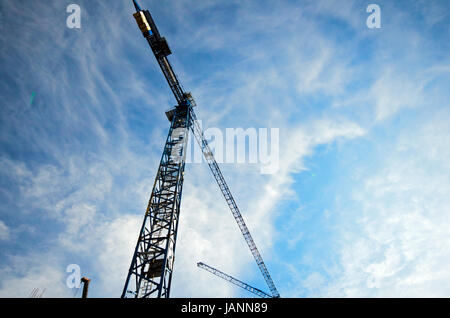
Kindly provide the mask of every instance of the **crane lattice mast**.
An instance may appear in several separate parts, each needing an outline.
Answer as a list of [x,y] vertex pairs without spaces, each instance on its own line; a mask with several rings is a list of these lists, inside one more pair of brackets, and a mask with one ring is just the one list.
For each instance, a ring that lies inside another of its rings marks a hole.
[[213,155],[193,109],[196,104],[190,93],[184,91],[175,74],[167,57],[171,51],[164,37],[161,37],[149,11],[141,9],[135,0],[132,1],[137,12],[133,15],[143,35],[149,44],[178,104],[165,114],[171,124],[158,171],[143,222],[123,291],[121,297],[169,297],[175,253],[176,241],[180,210],[187,141],[189,129],[191,129],[236,221],[274,297],[279,297],[278,292],[246,225]]

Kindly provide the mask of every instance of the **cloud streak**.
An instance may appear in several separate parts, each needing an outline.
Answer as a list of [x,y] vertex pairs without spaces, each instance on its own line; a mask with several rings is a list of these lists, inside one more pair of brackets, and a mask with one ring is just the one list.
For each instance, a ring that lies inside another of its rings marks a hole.
[[[427,4],[419,26],[404,25],[417,12],[407,7],[403,14],[393,14],[401,5],[383,4],[383,29],[375,34],[365,27],[366,10],[356,1],[346,1],[338,6],[326,0],[276,4],[269,2],[176,1],[152,5],[151,12],[175,53],[170,58],[184,85],[192,89],[198,105],[196,111],[205,128],[250,127],[280,128],[280,173],[263,176],[256,165],[221,165],[222,169],[249,228],[283,296],[419,295],[428,292],[435,281],[448,275],[442,265],[446,258],[428,247],[432,229],[440,229],[438,211],[444,211],[446,185],[439,173],[433,172],[427,189],[421,183],[428,171],[411,158],[422,158],[429,165],[442,164],[441,176],[445,176],[446,126],[434,127],[430,118],[414,138],[419,143],[408,142],[408,132],[416,126],[415,120],[405,123],[390,157],[368,166],[364,163],[370,159],[361,143],[375,145],[371,152],[383,157],[385,141],[379,130],[398,136],[394,122],[404,115],[428,118],[427,108],[447,107],[444,90],[449,68],[445,40],[447,32],[434,39],[427,36],[447,19],[438,3]],[[22,11],[14,1],[5,1],[2,8],[8,31],[0,34],[2,64],[0,92],[4,101],[0,111],[1,237],[2,250],[1,295],[27,296],[10,292],[23,285],[53,289],[55,295],[71,295],[65,284],[65,265],[79,263],[84,273],[92,277],[92,297],[119,297],[156,172],[168,125],[163,112],[174,103],[163,77],[133,21],[130,3],[81,1],[82,29],[67,30],[64,2],[34,2]],[[177,297],[226,297],[248,295],[196,268],[195,263],[202,261],[263,289],[265,285],[233,219],[206,165],[187,165],[172,293]],[[347,173],[353,177],[342,184],[342,177],[322,180],[308,196],[300,187],[305,171],[315,168],[309,160],[317,160],[320,173],[334,164],[319,164],[318,149],[326,148],[338,158],[351,158],[350,143],[361,158]],[[321,204],[328,207],[315,214],[310,210],[311,199],[326,186],[340,187],[339,195],[328,197],[324,193]],[[309,252],[305,246],[315,230],[330,248],[326,257]],[[37,255],[31,242],[37,241],[51,252]],[[439,230],[432,235],[446,248],[447,235]],[[348,222],[347,211],[359,221],[340,230],[338,225]],[[325,228],[314,227],[306,222],[324,217]],[[19,233],[28,235],[23,245],[11,240]],[[29,264],[17,254],[33,256],[37,261]],[[277,248],[288,240],[289,253]],[[437,203],[431,193],[439,193],[442,202]],[[435,295],[445,295],[449,291],[443,287]],[[430,49],[422,50],[421,43],[429,43]],[[410,171],[422,172],[411,179]],[[418,203],[409,202],[413,192]],[[425,201],[436,205],[420,206]]]

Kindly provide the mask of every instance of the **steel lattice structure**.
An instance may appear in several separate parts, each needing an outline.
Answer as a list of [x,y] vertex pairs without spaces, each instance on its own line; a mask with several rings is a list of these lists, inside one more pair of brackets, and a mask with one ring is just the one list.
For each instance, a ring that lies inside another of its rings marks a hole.
[[205,158],[220,189],[232,213],[259,268],[274,298],[280,296],[261,256],[247,227],[236,203],[218,165],[204,136],[195,114],[191,108],[192,125],[191,129],[197,141],[201,148]]
[[175,110],[159,167],[138,240],[122,297],[126,297],[129,291],[136,297],[169,297],[171,281],[172,277],[181,200],[185,162],[185,148],[188,136],[189,116],[189,106],[178,106]]
[[221,271],[201,262],[200,262],[196,264],[198,267],[203,269],[209,272],[242,288],[262,298],[271,298],[274,297],[257,288],[251,286]]
[[171,51],[164,37],[161,37],[149,11],[141,9],[137,3],[133,0],[136,11],[134,16],[143,35],[146,39],[178,103],[174,108],[166,113],[167,117],[171,123],[168,135],[153,188],[138,239],[121,297],[137,297],[141,298],[156,297],[169,297],[175,256],[176,239],[178,227],[185,166],[186,147],[190,129],[193,133],[231,211],[274,297],[280,297],[275,286],[228,187],[199,124],[193,109],[196,105],[190,93],[184,92],[167,58]]
[[121,297],[169,297],[174,260],[184,174],[187,138],[189,134],[191,101],[190,94],[184,92],[175,75],[167,58],[171,52],[164,38],[160,36],[158,31],[149,12],[141,10],[135,1],[136,12],[134,16],[144,36],[147,40],[179,104],[167,114],[171,124],[155,181],[130,267]]

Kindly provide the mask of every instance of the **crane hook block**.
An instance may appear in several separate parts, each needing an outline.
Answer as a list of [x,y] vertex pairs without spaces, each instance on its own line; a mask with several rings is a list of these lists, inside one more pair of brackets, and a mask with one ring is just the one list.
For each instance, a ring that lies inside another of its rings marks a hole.
[[149,32],[151,35],[151,28],[143,11],[140,11],[133,14],[133,15],[139,27],[139,28],[145,37]]

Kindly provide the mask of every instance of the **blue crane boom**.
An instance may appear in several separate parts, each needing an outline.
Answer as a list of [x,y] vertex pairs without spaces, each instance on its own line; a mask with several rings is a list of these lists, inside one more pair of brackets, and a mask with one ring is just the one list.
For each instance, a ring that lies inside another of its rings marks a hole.
[[266,266],[246,225],[244,220],[219,167],[214,157],[195,114],[192,108],[190,116],[192,122],[191,129],[200,147],[216,181],[231,211],[252,254],[269,288],[274,298],[275,297],[280,297],[278,292]]
[[262,298],[272,298],[272,296],[257,288],[251,286],[221,271],[201,262],[200,262],[196,264],[198,267],[203,269],[236,285]]

